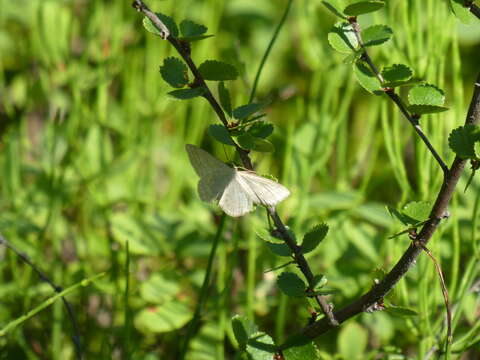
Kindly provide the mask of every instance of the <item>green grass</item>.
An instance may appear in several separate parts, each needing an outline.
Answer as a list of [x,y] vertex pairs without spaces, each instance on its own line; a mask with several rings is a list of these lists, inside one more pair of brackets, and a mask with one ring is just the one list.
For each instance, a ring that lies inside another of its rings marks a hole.
[[[0,1],[0,233],[65,289],[104,271],[107,275],[68,294],[79,324],[85,358],[175,359],[196,308],[220,216],[217,206],[201,203],[196,193],[197,177],[189,165],[183,144],[194,142],[225,160],[224,148],[207,136],[205,129],[217,119],[203,99],[184,102],[167,99],[169,88],[158,72],[163,59],[176,54],[168,43],[144,31],[140,15],[131,8],[129,1]],[[388,240],[389,236],[403,229],[386,213],[385,206],[400,207],[412,200],[434,200],[442,180],[441,170],[389,99],[368,94],[356,83],[350,66],[328,46],[327,33],[335,20],[319,2],[296,0],[265,65],[257,90],[257,100],[268,100],[267,117],[274,125],[275,154],[252,154],[258,172],[276,176],[293,194],[278,208],[281,216],[300,238],[314,225],[325,220],[331,231],[318,250],[306,256],[314,271],[324,273],[337,293],[331,299],[338,308],[371,288],[377,269],[389,270],[410,243],[406,236]],[[263,273],[284,261],[270,253],[255,233],[268,226],[263,208],[237,221],[228,220],[218,247],[198,333],[192,338],[187,359],[235,359],[236,344],[229,321],[234,314],[246,315],[279,343],[307,323],[309,315],[304,300],[283,297],[275,284],[276,272]],[[422,118],[421,124],[448,165],[454,157],[447,145],[447,133],[464,122],[478,66],[478,37],[465,43],[466,35],[478,33],[479,23],[460,28],[444,2],[430,1],[391,1],[384,11],[359,18],[362,25],[387,23],[395,32],[393,40],[371,52],[376,64],[406,63],[421,77],[445,89],[449,112]],[[353,348],[360,359],[402,354],[406,358],[424,358],[432,347],[443,344],[445,311],[437,275],[430,260],[424,254],[386,300],[416,310],[419,316],[403,318],[380,312],[358,316],[316,342],[324,359],[347,358]],[[288,2],[239,0],[233,1],[151,1],[148,6],[180,20],[188,18],[207,25],[214,37],[194,44],[192,57],[198,65],[205,59],[220,59],[238,66],[242,78],[229,84],[235,106],[247,103],[258,65]],[[23,322],[0,338],[0,359],[74,359],[71,324],[60,301],[33,316],[27,315],[56,294],[11,252],[0,246],[0,331],[12,322]],[[454,338],[452,358],[480,356],[478,294],[473,287],[479,276],[478,211],[480,182],[476,178],[465,193],[466,173],[450,207],[451,217],[440,227],[429,247],[442,264],[454,310]]]

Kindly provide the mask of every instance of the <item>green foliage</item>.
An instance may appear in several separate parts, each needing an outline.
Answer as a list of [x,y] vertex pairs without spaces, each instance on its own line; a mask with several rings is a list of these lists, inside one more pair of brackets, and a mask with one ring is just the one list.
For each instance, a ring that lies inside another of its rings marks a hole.
[[341,328],[338,338],[338,346],[340,353],[344,359],[361,359],[365,358],[365,353],[367,346],[368,339],[368,335],[367,331],[363,327],[358,324],[354,322],[350,322]]
[[356,78],[359,83],[363,88],[369,92],[374,94],[379,95],[383,93],[381,85],[379,81],[375,75],[371,71],[363,61],[357,61],[353,67]]
[[233,117],[239,120],[242,120],[252,115],[257,112],[262,108],[261,104],[252,103],[250,104],[243,105],[238,107],[233,110]]
[[418,312],[415,311],[409,308],[396,306],[393,306],[389,305],[391,306],[386,306],[384,311],[391,315],[398,317],[409,317],[418,316]]
[[273,340],[270,336],[265,333],[261,332],[257,332],[250,337],[246,347],[246,351],[252,360],[271,360],[275,354],[276,348]]
[[218,83],[218,91],[220,103],[227,116],[231,117],[232,115],[232,107],[230,94],[228,89],[225,87],[225,83],[222,81]]
[[393,87],[400,86],[405,84],[409,84],[411,79],[413,75],[413,71],[406,65],[402,64],[394,64],[384,68],[381,73],[382,76],[385,81],[385,87]]
[[245,349],[249,339],[255,334],[258,333],[258,327],[254,323],[244,316],[236,315],[232,318],[232,327],[235,338],[239,345],[241,349]]
[[283,351],[283,355],[285,360],[297,360],[310,359],[312,360],[321,359],[317,348],[314,342],[310,342],[304,345],[294,346],[290,347]]
[[217,81],[234,80],[238,77],[238,72],[234,66],[226,63],[214,60],[207,60],[201,64],[198,68],[199,72],[201,73],[205,80]]
[[380,45],[386,42],[391,38],[393,34],[393,30],[389,27],[385,25],[373,25],[366,28],[362,32],[362,39],[364,44],[366,47]]
[[314,250],[326,236],[329,230],[328,225],[323,223],[315,226],[304,235],[303,240],[301,247],[303,253],[308,253]]
[[449,109],[443,106],[445,99],[443,91],[437,87],[433,85],[429,84],[424,84],[422,85],[418,85],[411,88],[408,95],[409,104],[409,111],[415,114],[424,114],[442,112]]
[[431,209],[431,203],[426,201],[419,201],[417,202],[411,202],[407,204],[399,211],[392,208],[388,208],[388,210],[392,216],[398,220],[403,224],[409,226],[416,226],[424,221],[428,219]]
[[179,329],[186,325],[193,315],[188,305],[185,304],[176,300],[172,300],[159,305],[146,307],[139,312],[135,317],[134,322],[137,329],[147,334],[156,333],[164,333]]
[[197,88],[183,89],[176,90],[169,92],[167,94],[176,99],[183,100],[188,100],[197,97],[203,96],[206,90],[202,87],[195,87]]
[[462,23],[467,24],[471,24],[475,21],[477,20],[470,12],[468,9],[465,5],[466,1],[464,0],[449,0],[450,6],[452,11],[455,15]]
[[[450,148],[462,159],[468,159],[477,158],[480,154],[478,151],[478,143],[480,140],[480,127],[473,125],[467,125],[456,128],[450,134],[448,139]],[[477,150],[474,148],[477,147]]]
[[196,37],[202,35],[206,32],[207,32],[208,28],[205,26],[194,22],[189,20],[183,20],[180,24],[180,30],[183,38]]
[[188,84],[189,81],[188,76],[188,69],[183,61],[175,57],[169,57],[164,60],[163,64],[160,68],[160,73],[163,79],[171,86],[175,88],[181,88]]
[[372,1],[361,1],[352,3],[345,8],[343,12],[347,15],[352,16],[356,16],[368,13],[377,11],[384,7],[385,4],[384,1],[374,0],[370,0]]
[[218,141],[223,144],[233,146],[235,145],[231,138],[229,132],[223,125],[219,124],[213,124],[208,127],[207,133],[211,136]]
[[331,47],[337,51],[341,53],[349,54],[353,51],[357,49],[359,45],[353,29],[352,25],[346,22],[338,22],[332,29],[328,34],[328,41]]
[[[159,18],[169,30],[171,35],[175,37],[178,37],[179,33],[177,25],[173,19],[172,17],[165,15],[161,13],[156,13],[156,14]],[[149,18],[145,17],[143,19],[143,25],[146,30],[156,35],[161,36],[161,33],[151,21]]]
[[341,0],[330,0],[328,1],[322,1],[322,4],[335,15],[343,19],[347,19],[346,18],[345,14],[342,13],[341,9],[343,9],[343,1]]
[[306,286],[303,280],[298,277],[295,273],[289,272],[283,272],[277,279],[277,284],[281,291],[285,294],[292,297],[301,297],[306,295]]
[[247,131],[251,136],[264,139],[271,135],[272,134],[274,129],[273,124],[270,123],[266,121],[256,121],[249,127]]

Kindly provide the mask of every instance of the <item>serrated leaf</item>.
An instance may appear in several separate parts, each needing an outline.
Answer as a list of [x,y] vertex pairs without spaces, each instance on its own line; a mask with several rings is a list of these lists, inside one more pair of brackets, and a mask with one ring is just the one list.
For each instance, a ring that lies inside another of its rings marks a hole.
[[255,138],[249,134],[248,133],[244,133],[237,137],[236,138],[238,143],[243,149],[248,150],[253,150],[255,146]]
[[384,86],[388,87],[392,87],[399,86],[396,84],[400,84],[410,80],[413,75],[413,71],[406,65],[402,64],[393,64],[393,65],[386,67],[382,70],[381,74],[385,82]]
[[222,81],[218,83],[218,92],[220,103],[223,109],[230,118],[232,115],[232,110],[231,99],[229,91],[225,86],[224,82]]
[[270,123],[266,121],[257,121],[250,126],[247,131],[249,134],[255,137],[264,139],[271,135],[272,134],[274,129],[273,124]]
[[373,0],[371,1],[362,1],[354,3],[351,4],[346,7],[343,12],[344,13],[349,16],[356,16],[368,13],[377,11],[384,7],[385,4],[384,1],[377,1]]
[[437,107],[443,107],[445,98],[443,91],[437,87],[433,85],[429,84],[423,84],[411,88],[408,95],[408,100],[411,105],[425,105]]
[[389,27],[385,25],[374,25],[364,29],[362,32],[362,38],[365,46],[374,46],[382,44],[389,40],[393,34],[393,30]]
[[203,40],[215,36],[213,35],[199,35],[197,36],[180,37],[177,39],[188,42],[193,42]]
[[208,131],[208,134],[221,143],[227,145],[234,146],[235,144],[232,140],[230,136],[229,132],[223,125],[217,124],[211,124],[208,128],[207,133]]
[[244,119],[253,114],[259,111],[262,107],[262,105],[257,103],[253,103],[244,105],[238,107],[233,110],[233,117],[240,120]]
[[411,202],[405,205],[402,210],[402,214],[413,221],[410,222],[406,225],[414,225],[418,223],[422,222],[428,219],[431,209],[431,203],[426,201],[419,201],[417,202]]
[[276,351],[276,347],[274,343],[272,338],[268,335],[262,332],[258,332],[250,337],[247,344],[246,348],[246,352],[248,353],[252,360],[272,360]]
[[[178,28],[174,20],[169,16],[165,15],[161,13],[155,13],[157,16],[163,23],[168,29],[173,37],[178,37]],[[143,26],[144,26],[146,30],[159,36],[163,36],[162,35],[161,33],[151,21],[151,20],[144,16],[143,21]]]
[[187,67],[183,61],[174,57],[170,57],[165,59],[163,64],[160,68],[160,72],[163,79],[170,85],[175,88],[181,88],[188,84],[188,71]]
[[180,30],[183,37],[194,37],[202,35],[207,32],[208,28],[205,26],[194,22],[189,20],[183,20],[180,24]]
[[328,41],[331,47],[335,50],[341,53],[349,54],[354,51],[358,48],[358,42],[351,24],[347,22],[340,22],[336,24],[328,34]]
[[386,306],[384,310],[386,312],[392,315],[400,317],[405,317],[418,316],[417,312],[411,309],[403,307],[391,306]]
[[343,19],[344,19],[348,18],[340,11],[344,8],[344,5],[342,1],[336,0],[331,0],[327,1],[322,1],[322,4],[330,11],[335,15]]
[[302,279],[299,278],[295,273],[289,272],[284,272],[277,278],[277,284],[281,291],[285,294],[289,296],[296,297],[301,297],[306,295],[305,290],[306,292],[306,286]]
[[238,76],[238,72],[236,68],[232,65],[220,61],[212,60],[207,60],[200,65],[198,69],[201,74],[205,80],[216,81],[235,80]]
[[234,334],[235,338],[239,344],[240,347],[244,349],[247,343],[249,338],[259,331],[256,324],[251,321],[245,316],[235,315],[232,319],[232,327]]
[[289,347],[283,351],[283,355],[285,360],[306,360],[304,359],[312,360],[316,360],[321,358],[315,344],[313,341],[312,341],[307,344],[296,346]]
[[302,252],[305,254],[314,250],[320,243],[324,239],[328,232],[329,228],[325,223],[317,225],[310,230],[304,235],[302,245],[301,244]]
[[415,114],[421,115],[424,114],[430,114],[442,112],[449,110],[449,108],[443,106],[427,105],[410,105],[407,107],[410,113]]
[[182,100],[186,100],[201,96],[205,93],[205,88],[201,87],[197,87],[195,88],[181,89],[168,92],[169,93],[167,94],[176,99]]
[[455,15],[461,22],[465,24],[469,24],[473,23],[474,20],[476,20],[475,16],[471,13],[467,7],[465,7],[465,1],[463,0],[450,0],[450,7],[452,11]]
[[371,93],[378,95],[383,93],[382,88],[379,81],[376,77],[364,63],[359,60],[354,66],[354,72],[357,80],[364,89]]
[[449,136],[449,146],[460,158],[465,159],[473,158],[479,154],[475,152],[475,145],[478,149],[478,142],[476,145],[475,142],[479,141],[480,127],[475,125],[469,124],[457,128],[452,131]]
[[284,243],[274,243],[266,241],[265,243],[269,250],[273,253],[278,256],[287,257],[291,257],[292,253],[291,249]]

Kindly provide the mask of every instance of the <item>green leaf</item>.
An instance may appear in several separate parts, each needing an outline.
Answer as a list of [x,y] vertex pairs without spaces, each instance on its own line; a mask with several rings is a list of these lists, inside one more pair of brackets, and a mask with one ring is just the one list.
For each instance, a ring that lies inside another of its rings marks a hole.
[[183,20],[180,24],[180,29],[181,33],[184,38],[191,37],[196,37],[204,34],[208,29],[206,26],[199,24],[189,20]]
[[343,19],[347,19],[347,17],[343,14],[342,13],[340,9],[344,9],[344,3],[340,0],[330,0],[328,1],[322,1],[322,4],[335,15]]
[[205,88],[201,87],[184,89],[174,90],[170,92],[167,94],[176,99],[182,100],[186,100],[201,96],[205,93]]
[[410,104],[408,108],[411,113],[417,114],[421,114],[436,113],[448,110],[449,109],[443,106],[445,98],[443,91],[437,87],[433,85],[429,84],[424,84],[415,86],[409,91],[408,98]]
[[[178,37],[179,31],[178,33],[178,28],[174,20],[170,17],[161,13],[155,13],[168,29],[173,37]],[[143,25],[147,31],[148,31],[157,35],[161,36],[161,33],[151,21],[149,18],[145,17],[143,19]]]
[[393,34],[393,30],[389,27],[385,25],[374,25],[364,29],[362,32],[362,38],[365,46],[373,46],[383,44],[391,38]]
[[328,283],[328,282],[327,278],[323,275],[318,274],[313,277],[310,287],[313,291],[318,291]]
[[277,284],[282,292],[289,296],[296,297],[302,297],[306,295],[305,290],[306,292],[306,286],[304,282],[294,273],[290,272],[284,272],[277,278]]
[[431,211],[432,206],[430,202],[426,201],[419,201],[417,202],[411,202],[405,205],[402,210],[403,215],[404,215],[410,219],[413,219],[413,222],[407,225],[414,225],[422,222],[428,219]]
[[285,360],[303,360],[307,359],[310,360],[314,360],[321,359],[317,348],[314,342],[312,341],[304,345],[295,346],[289,347],[283,351],[283,355]]
[[377,1],[373,0],[371,1],[362,1],[354,3],[351,4],[346,7],[343,12],[344,13],[349,16],[357,16],[359,15],[377,11],[384,7],[385,4],[384,1]]
[[410,80],[413,75],[413,71],[406,65],[402,64],[393,64],[393,65],[386,67],[382,70],[381,74],[385,81],[384,87],[395,87],[406,82]]
[[384,310],[386,312],[392,315],[399,317],[405,317],[418,316],[417,312],[411,309],[403,307],[391,306],[386,306]]
[[469,24],[473,23],[474,20],[476,20],[475,16],[469,11],[467,7],[465,7],[465,0],[450,0],[450,7],[452,11],[455,15],[461,22],[465,24]]
[[419,115],[426,114],[430,114],[442,112],[449,110],[449,108],[441,106],[429,105],[410,105],[407,107],[410,113]]
[[480,127],[475,125],[470,124],[468,125],[462,126],[455,129],[450,133],[449,138],[449,144],[450,148],[454,151],[456,155],[463,159],[475,158],[478,155],[475,151],[476,142],[480,140]]
[[259,111],[262,107],[262,105],[257,103],[253,103],[244,105],[238,107],[233,110],[233,117],[240,120],[244,119],[253,114]]
[[443,91],[437,87],[433,85],[429,84],[424,84],[413,87],[409,92],[408,97],[410,105],[422,105],[439,106],[443,106],[445,98]]
[[264,139],[271,135],[272,134],[274,129],[273,124],[270,123],[266,121],[258,121],[254,123],[248,128],[247,132],[251,135],[258,138],[262,138]]
[[252,360],[272,360],[274,355],[276,351],[276,348],[272,338],[268,335],[262,332],[257,332],[256,334],[252,335],[249,339],[247,344],[246,351],[248,353]]
[[381,85],[379,81],[376,77],[370,70],[362,61],[358,61],[354,66],[354,72],[357,80],[364,89],[371,93],[378,95],[383,93]]
[[199,35],[197,36],[181,37],[178,39],[184,41],[189,42],[193,42],[203,40],[215,36],[213,35]]
[[192,317],[192,312],[188,306],[176,300],[172,300],[161,305],[146,308],[140,311],[135,318],[134,322],[136,328],[143,332],[148,334],[155,333],[161,333],[168,332],[182,328]]
[[478,139],[477,139],[474,145],[474,147],[475,157],[478,158],[480,157],[480,143]]
[[255,138],[249,134],[248,133],[244,133],[236,138],[238,143],[243,149],[248,150],[253,150],[255,146]]
[[230,118],[232,115],[232,110],[231,99],[229,91],[225,86],[225,83],[222,81],[218,83],[218,91],[220,103],[223,109]]
[[240,348],[245,349],[249,338],[259,331],[256,324],[251,321],[245,316],[235,315],[232,319],[232,327],[234,334],[235,338],[239,344]]
[[348,322],[345,326],[341,328],[337,340],[337,344],[339,352],[342,356],[343,359],[362,359],[366,358],[365,352],[367,347],[368,339],[368,334],[366,330],[355,322]]
[[146,301],[151,303],[160,304],[164,303],[173,299],[180,290],[180,286],[178,282],[168,279],[164,277],[160,274],[154,274],[146,281],[141,283],[140,288],[140,294],[142,298]]
[[232,140],[230,136],[229,132],[223,125],[217,124],[213,124],[209,126],[207,131],[209,135],[221,143],[227,145],[234,146],[235,144]]
[[361,48],[354,51],[350,54],[345,57],[342,61],[345,64],[351,64],[356,62],[361,59],[362,56],[364,51],[362,48]]
[[265,242],[265,243],[271,252],[278,256],[287,257],[291,257],[292,253],[291,249],[284,243],[279,243]]
[[320,243],[324,239],[327,234],[329,229],[327,224],[324,223],[317,225],[310,230],[304,235],[302,245],[301,244],[302,252],[305,254],[314,250]]
[[220,61],[212,60],[207,60],[200,65],[198,69],[201,74],[205,80],[217,81],[234,80],[238,77],[238,72],[236,68],[232,65]]
[[336,24],[328,34],[328,41],[331,47],[335,50],[341,53],[350,54],[358,48],[358,42],[351,24],[347,22],[340,22]]
[[163,79],[170,85],[175,88],[181,88],[188,84],[188,71],[187,67],[182,60],[174,57],[169,57],[164,60],[163,66],[160,67],[160,72]]

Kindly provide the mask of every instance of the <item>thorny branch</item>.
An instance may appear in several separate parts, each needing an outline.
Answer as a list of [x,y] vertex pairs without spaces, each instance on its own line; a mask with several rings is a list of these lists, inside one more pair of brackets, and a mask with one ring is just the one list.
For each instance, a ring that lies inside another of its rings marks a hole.
[[[144,4],[142,0],[134,0],[132,6],[137,10],[145,14],[162,33],[162,37],[171,43],[186,63],[194,76],[196,86],[200,86],[205,89],[204,96],[211,106],[224,126],[228,129],[229,125],[228,121],[221,107],[211,92],[195,64],[191,58],[189,45],[179,41],[171,35],[166,27],[160,19]],[[303,274],[310,284],[313,278],[313,274],[300,248],[295,241],[290,235],[274,207],[269,207],[268,211],[274,222],[282,238],[292,251],[295,261]],[[332,309],[324,296],[316,295],[315,299],[325,315],[328,322],[331,326],[337,326],[339,322],[334,318]],[[239,145],[234,142],[236,150],[239,155],[244,167],[250,170],[254,170],[247,150],[242,149]]]

